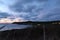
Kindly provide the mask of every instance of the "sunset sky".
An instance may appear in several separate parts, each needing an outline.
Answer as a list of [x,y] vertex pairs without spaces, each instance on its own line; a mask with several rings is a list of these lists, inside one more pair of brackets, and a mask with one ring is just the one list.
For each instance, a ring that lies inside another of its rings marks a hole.
[[[0,0],[0,21],[2,18],[8,18],[9,19],[8,17],[11,17],[10,19],[12,19],[12,17],[13,17],[13,20],[17,18],[20,18],[21,20],[31,20],[31,21],[54,21],[54,20],[60,20],[60,0]],[[11,17],[11,16],[13,16]],[[3,20],[4,20],[4,19]]]

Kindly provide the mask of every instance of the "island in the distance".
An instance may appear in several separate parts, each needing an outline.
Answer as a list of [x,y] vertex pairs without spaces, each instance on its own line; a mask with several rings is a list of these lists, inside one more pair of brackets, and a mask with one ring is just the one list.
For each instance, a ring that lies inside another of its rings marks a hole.
[[11,24],[60,24],[60,21],[27,21],[25,22],[14,22]]

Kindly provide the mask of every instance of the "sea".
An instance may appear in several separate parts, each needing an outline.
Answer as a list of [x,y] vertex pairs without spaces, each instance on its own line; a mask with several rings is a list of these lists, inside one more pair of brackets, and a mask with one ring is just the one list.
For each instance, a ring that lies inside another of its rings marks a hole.
[[21,24],[21,25],[8,23],[0,23],[0,31],[3,31],[16,29],[24,29],[28,27],[32,27],[32,25],[25,25]]

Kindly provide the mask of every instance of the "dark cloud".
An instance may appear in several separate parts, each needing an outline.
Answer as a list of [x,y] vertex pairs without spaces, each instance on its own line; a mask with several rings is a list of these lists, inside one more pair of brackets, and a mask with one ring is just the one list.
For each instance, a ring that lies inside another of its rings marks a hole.
[[23,4],[27,3],[31,3],[36,1],[37,2],[44,2],[49,0],[19,0],[16,2],[20,3],[24,3]]
[[10,16],[8,13],[0,12],[0,18],[2,18]]
[[52,21],[56,20],[60,20],[60,8],[56,8],[52,10],[48,13],[48,14],[44,16],[41,20],[45,20],[48,21],[46,20],[50,21],[52,20]]
[[[44,6],[44,2],[48,0],[18,0],[18,2],[17,2],[14,5],[10,6],[10,9],[12,9],[13,11],[16,11],[16,12],[31,12],[32,13],[34,11],[34,12],[37,12],[43,9],[43,6]],[[41,2],[43,2],[42,4]],[[34,10],[32,11],[32,10]],[[37,10],[39,10],[37,11]]]
[[[45,6],[45,3],[47,0],[18,0],[18,2],[15,4],[14,5],[10,6],[10,8],[12,11],[19,12],[19,14],[18,15],[20,15],[20,17],[24,18],[24,19],[28,19],[29,21],[30,19],[35,19],[37,15],[38,16],[40,13],[41,10],[43,10],[44,6]],[[20,15],[21,14],[21,12],[24,12],[23,15]],[[29,15],[24,15],[24,13],[29,14]],[[35,18],[32,18],[32,17],[35,17]],[[24,15],[24,16],[23,15]]]
[[[15,12],[16,12],[16,14],[20,15],[18,16],[28,20],[45,20],[43,21],[47,20],[45,21],[49,20],[47,21],[51,20],[50,21],[52,20],[56,20],[60,19],[60,8],[59,10],[60,6],[59,3],[60,5],[59,0],[18,0],[15,4],[10,6],[10,9]],[[21,13],[22,11],[22,15]],[[18,13],[17,14],[17,12],[18,12]],[[38,17],[37,18],[37,16],[38,16]]]

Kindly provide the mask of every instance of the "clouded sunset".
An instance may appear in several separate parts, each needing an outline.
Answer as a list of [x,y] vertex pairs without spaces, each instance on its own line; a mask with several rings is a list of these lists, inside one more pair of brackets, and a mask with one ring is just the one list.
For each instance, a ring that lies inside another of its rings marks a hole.
[[60,40],[60,0],[0,0],[0,40]]

